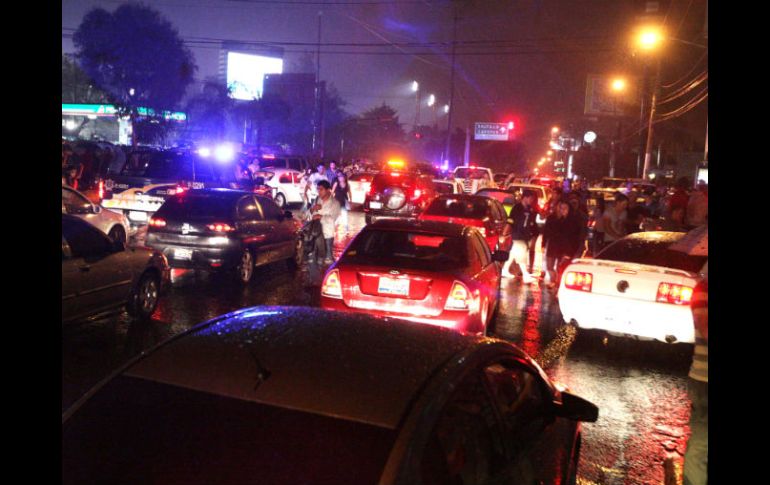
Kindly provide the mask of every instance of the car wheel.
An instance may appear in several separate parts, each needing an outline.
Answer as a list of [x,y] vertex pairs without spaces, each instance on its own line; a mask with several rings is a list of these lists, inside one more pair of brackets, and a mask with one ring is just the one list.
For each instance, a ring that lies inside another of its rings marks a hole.
[[253,275],[254,269],[254,259],[251,252],[247,249],[244,249],[240,256],[239,263],[236,269],[236,275],[238,279],[241,283],[246,284],[250,281]]
[[149,272],[142,275],[137,285],[134,289],[129,299],[127,310],[130,315],[138,319],[148,319],[156,309],[158,303],[160,291],[160,278],[154,273]]
[[275,196],[274,200],[277,205],[281,208],[283,209],[284,208],[286,204],[286,200],[285,196],[281,193],[279,193]]
[[116,225],[110,230],[108,234],[109,238],[113,241],[121,241],[125,244],[127,244],[127,240],[126,233],[122,226]]
[[298,238],[296,242],[295,249],[293,257],[286,260],[287,264],[290,270],[296,270],[301,267],[303,261],[304,251],[304,245],[302,239]]

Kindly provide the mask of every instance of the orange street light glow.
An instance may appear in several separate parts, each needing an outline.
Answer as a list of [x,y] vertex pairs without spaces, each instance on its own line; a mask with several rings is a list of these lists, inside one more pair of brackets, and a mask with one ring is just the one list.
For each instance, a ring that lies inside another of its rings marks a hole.
[[626,88],[626,84],[625,80],[621,79],[616,79],[612,82],[611,86],[614,91],[622,91]]
[[651,50],[657,48],[659,44],[663,42],[663,35],[661,29],[656,27],[644,27],[640,32],[638,38],[638,43],[641,48],[647,50]]

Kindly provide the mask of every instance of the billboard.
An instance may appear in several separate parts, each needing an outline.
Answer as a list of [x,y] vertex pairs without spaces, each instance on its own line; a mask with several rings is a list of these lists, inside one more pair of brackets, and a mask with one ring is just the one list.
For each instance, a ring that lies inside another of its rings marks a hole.
[[509,132],[508,123],[477,122],[474,126],[475,130],[474,140],[486,140],[509,141]]
[[226,61],[226,82],[231,91],[230,96],[235,99],[244,100],[259,99],[262,95],[265,74],[280,74],[283,70],[283,59],[240,52],[228,51]]

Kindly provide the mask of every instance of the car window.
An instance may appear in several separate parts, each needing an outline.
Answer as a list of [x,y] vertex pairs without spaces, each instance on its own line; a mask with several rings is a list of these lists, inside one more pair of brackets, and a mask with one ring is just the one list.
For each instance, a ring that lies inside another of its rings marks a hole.
[[238,201],[237,208],[238,216],[242,218],[251,220],[258,219],[260,220],[263,219],[262,214],[262,210],[256,202],[253,196],[245,196]]
[[498,201],[494,200],[490,204],[492,212],[492,216],[495,221],[500,221],[505,220],[505,214],[504,210],[502,206]]
[[707,260],[707,256],[692,256],[680,251],[671,250],[667,247],[686,234],[684,232],[677,235],[658,240],[642,240],[631,238],[623,239],[610,245],[596,255],[596,259],[634,263],[677,269],[697,273],[701,269]]
[[79,213],[91,207],[91,202],[83,196],[72,190],[62,187],[62,203],[67,213]]
[[450,484],[483,484],[496,483],[492,480],[501,472],[505,464],[505,455],[502,435],[492,402],[478,374],[474,373],[463,381],[442,410],[421,456],[420,471],[422,482],[427,485]]
[[491,257],[491,253],[489,249],[488,245],[481,235],[477,232],[472,232],[471,237],[472,243],[475,250],[478,255],[479,260],[482,269],[487,267],[492,262]]
[[431,271],[445,271],[449,268],[462,268],[466,266],[468,261],[468,253],[463,238],[443,235],[392,230],[366,229],[355,238],[342,257],[342,262],[349,264],[388,265],[395,268],[416,269]]
[[454,173],[454,177],[457,178],[483,179],[489,180],[489,175],[487,171],[482,169],[461,168],[457,168]]
[[278,182],[282,184],[288,184],[292,183],[292,173],[288,172],[283,172],[279,177],[279,178]]
[[257,200],[261,206],[264,217],[267,220],[272,220],[281,219],[283,216],[283,211],[270,199],[263,197],[258,197]]
[[148,178],[180,180],[193,180],[193,165],[192,158],[188,155],[175,152],[156,152],[151,155],[143,172],[144,173],[132,173],[132,175],[141,176]]
[[489,203],[487,199],[470,199],[455,197],[449,197],[443,196],[433,200],[424,213],[430,215],[460,218],[478,219],[482,219],[487,216],[489,208]]
[[195,193],[185,193],[168,198],[155,214],[159,217],[175,220],[217,218],[227,219],[232,217],[233,212],[235,197],[229,196],[219,196],[207,194]]
[[66,484],[93,483],[152,483],[198,485],[210,484],[235,485],[284,483],[305,485],[377,483],[396,438],[395,430],[364,423],[205,392],[129,376],[119,376],[100,389],[62,425],[62,475]]
[[510,441],[509,445],[516,446],[517,442],[531,437],[540,432],[545,425],[547,414],[546,409],[547,401],[544,395],[544,391],[539,377],[519,364],[504,364],[497,363],[484,368],[484,375],[502,417]]
[[84,221],[76,219],[62,219],[62,236],[69,246],[73,258],[85,258],[105,256],[112,252],[112,245],[110,240],[106,235],[96,228]]

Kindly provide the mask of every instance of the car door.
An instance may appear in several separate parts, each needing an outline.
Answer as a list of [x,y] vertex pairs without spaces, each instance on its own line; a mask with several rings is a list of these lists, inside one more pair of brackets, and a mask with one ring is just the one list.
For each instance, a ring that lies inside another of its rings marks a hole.
[[510,250],[512,244],[511,237],[512,228],[510,224],[507,223],[507,215],[504,208],[500,202],[492,198],[491,203],[492,215],[494,222],[494,226],[501,242],[498,245],[501,250]]
[[474,278],[481,287],[489,300],[491,310],[497,298],[497,291],[499,287],[501,275],[500,270],[497,265],[493,262],[490,250],[486,242],[483,238],[476,230],[470,233],[470,241],[472,246],[472,250],[476,255],[478,272],[475,274]]
[[62,221],[63,238],[67,241],[71,252],[72,262],[79,272],[78,281],[77,305],[79,314],[97,312],[126,302],[131,288],[133,274],[130,265],[126,259],[123,251],[115,251],[112,241],[103,233],[91,225],[78,219],[69,218]]
[[254,256],[256,265],[264,264],[269,262],[269,240],[270,229],[266,222],[260,206],[253,195],[248,195],[240,198],[237,202],[236,207],[237,227],[243,245],[251,250]]
[[269,229],[268,240],[271,261],[275,261],[289,258],[293,256],[295,248],[295,225],[293,219],[285,217],[283,211],[271,200],[264,198],[258,198],[267,225]]

